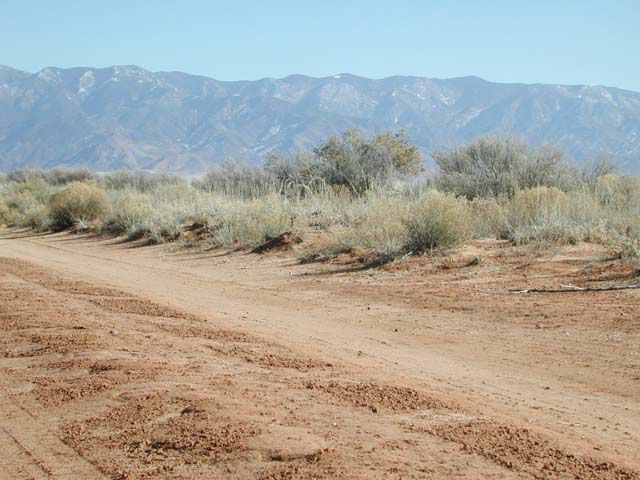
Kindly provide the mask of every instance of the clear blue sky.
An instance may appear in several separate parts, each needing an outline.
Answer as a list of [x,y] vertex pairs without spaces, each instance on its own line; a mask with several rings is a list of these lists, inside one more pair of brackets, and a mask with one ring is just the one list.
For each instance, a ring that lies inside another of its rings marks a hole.
[[0,7],[0,64],[34,72],[46,66],[103,66],[135,64],[151,70],[177,70],[228,80],[280,77],[295,73],[323,76],[346,72],[377,78],[398,74],[437,77],[477,75],[493,81],[542,83],[601,84],[640,91],[640,0],[556,0],[503,1],[313,0],[225,1],[179,0],[2,0]]

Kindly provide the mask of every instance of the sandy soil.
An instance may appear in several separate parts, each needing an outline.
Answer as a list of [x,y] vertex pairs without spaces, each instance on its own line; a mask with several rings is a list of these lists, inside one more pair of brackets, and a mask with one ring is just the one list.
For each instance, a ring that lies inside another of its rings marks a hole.
[[640,291],[514,294],[510,289],[637,283],[637,272],[594,246],[580,246],[539,253],[515,249],[498,242],[476,242],[450,258],[411,259],[374,270],[359,269],[352,259],[323,264],[299,265],[291,255],[183,251],[162,246],[138,248],[112,240],[65,234],[35,236],[26,232],[4,230],[0,235],[0,478],[226,478],[234,479],[433,478],[640,479]]

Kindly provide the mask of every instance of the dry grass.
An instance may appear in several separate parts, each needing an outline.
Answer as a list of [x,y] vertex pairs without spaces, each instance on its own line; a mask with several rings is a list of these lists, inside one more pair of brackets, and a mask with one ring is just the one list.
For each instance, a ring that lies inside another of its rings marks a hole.
[[430,189],[396,190],[376,189],[356,198],[344,192],[330,190],[304,195],[288,195],[269,192],[254,199],[205,191],[185,183],[164,182],[152,188],[146,185],[144,191],[129,188],[104,191],[94,183],[72,183],[64,187],[55,187],[38,180],[23,182],[5,182],[0,187],[0,223],[25,226],[39,230],[66,228],[79,223],[93,223],[96,229],[134,239],[145,237],[156,243],[179,240],[189,225],[202,224],[207,233],[204,239],[210,246],[229,248],[251,248],[286,231],[321,230],[327,240],[321,247],[310,246],[305,258],[328,257],[347,251],[361,251],[388,258],[409,253],[441,252],[455,247],[469,238],[496,237],[508,239],[515,244],[563,244],[587,241],[606,244],[621,255],[631,257],[638,255],[640,234],[640,183],[637,179],[607,175],[592,185],[568,192],[551,187],[539,187],[517,191],[513,196],[470,200]]

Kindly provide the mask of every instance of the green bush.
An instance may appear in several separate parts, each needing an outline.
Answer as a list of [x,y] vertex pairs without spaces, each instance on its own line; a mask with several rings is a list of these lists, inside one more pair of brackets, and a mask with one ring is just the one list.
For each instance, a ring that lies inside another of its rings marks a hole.
[[74,182],[52,196],[49,202],[49,214],[51,221],[51,227],[55,230],[60,230],[74,226],[79,222],[85,223],[93,221],[103,216],[108,212],[109,204],[106,192],[93,183]]

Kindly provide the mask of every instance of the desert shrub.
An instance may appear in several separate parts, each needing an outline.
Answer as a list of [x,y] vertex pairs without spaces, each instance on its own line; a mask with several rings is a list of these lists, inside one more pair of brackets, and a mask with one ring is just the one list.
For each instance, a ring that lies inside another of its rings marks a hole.
[[592,241],[601,242],[606,241],[607,235],[606,223],[599,214],[598,206],[593,197],[581,191],[566,193],[552,187],[537,187],[516,192],[513,198],[505,204],[506,214],[501,236],[517,244],[524,244],[534,242],[566,243],[573,244],[582,241]]
[[235,248],[253,247],[292,229],[322,230],[320,245],[311,249],[311,259],[348,251],[374,254],[386,260],[400,255],[447,250],[469,238],[500,237],[517,244],[593,241],[608,245],[624,258],[636,258],[640,239],[640,179],[613,174],[605,162],[579,170],[564,161],[561,153],[548,147],[531,149],[523,143],[510,139],[483,139],[466,146],[435,154],[441,171],[433,178],[413,177],[422,169],[419,154],[402,133],[365,138],[352,131],[342,136],[331,138],[313,151],[293,155],[273,154],[264,167],[227,162],[212,169],[202,179],[190,183],[173,175],[118,172],[98,176],[96,182],[75,182],[71,180],[94,177],[90,172],[63,170],[52,171],[22,170],[0,179],[0,224],[26,226],[37,230],[65,228],[75,224],[99,226],[102,221],[104,230],[133,239],[143,237],[157,243],[178,240],[189,225],[198,224],[198,238],[208,238],[212,245]]
[[110,213],[106,219],[104,229],[110,233],[117,235],[125,234],[131,240],[139,238],[145,235],[150,229],[150,222],[153,215],[153,209],[150,198],[148,195],[135,191],[126,191],[124,192],[111,192],[110,197],[110,202],[111,206]]
[[272,177],[278,180],[280,188],[287,185],[292,186],[301,194],[305,194],[329,187],[345,188],[353,195],[361,195],[375,187],[387,186],[396,178],[415,176],[423,170],[422,159],[416,146],[410,144],[404,131],[393,133],[389,132],[369,138],[362,137],[357,131],[351,130],[338,137],[332,137],[309,153],[304,152],[293,155],[274,153],[269,156],[264,171]]
[[471,214],[470,230],[473,238],[477,238],[500,237],[504,229],[506,212],[504,204],[497,199],[493,198],[475,198],[468,203]]
[[7,175],[8,181],[17,183],[20,182],[25,182],[32,179],[36,178],[40,174],[41,170],[31,169],[19,169],[11,172]]
[[20,226],[31,228],[31,229],[40,233],[51,229],[51,220],[49,215],[49,211],[46,205],[42,204],[36,204],[26,212],[19,222]]
[[549,146],[532,149],[526,143],[510,138],[503,139],[488,137],[479,139],[465,146],[434,152],[433,157],[439,169],[435,179],[435,185],[440,190],[454,193],[472,199],[478,197],[498,197],[502,195],[512,196],[518,190],[542,186],[554,187],[563,190],[568,190],[576,186],[577,170],[564,161],[562,152]]
[[52,196],[49,202],[49,214],[52,228],[58,230],[68,228],[79,222],[87,223],[95,220],[104,215],[108,212],[109,204],[106,192],[93,183],[74,182],[69,185]]
[[206,204],[203,197],[187,183],[161,185],[148,193],[149,201],[152,206],[152,211],[147,222],[147,235],[150,241],[160,243],[176,240],[182,235],[185,225],[194,221],[194,215]]
[[333,137],[310,152],[300,152],[296,154],[278,153],[270,154],[264,166],[243,164],[229,161],[214,167],[201,179],[193,182],[194,186],[203,191],[219,193],[247,199],[253,199],[273,193],[279,193],[289,197],[302,197],[325,191],[329,188],[345,188],[353,195],[361,195],[376,186],[387,185],[395,178],[416,175],[422,171],[422,162],[418,149],[409,143],[405,133],[386,133],[369,138],[363,138],[355,131],[350,131],[339,137]]
[[620,237],[613,241],[612,241],[610,246],[613,254],[619,258],[635,263],[640,269],[640,238]]
[[15,222],[13,213],[6,204],[2,201],[0,201],[0,226],[6,226],[11,225]]
[[338,189],[328,189],[328,190],[317,192],[311,195],[300,197],[290,202],[291,208],[294,209],[296,218],[300,219],[304,226],[316,230],[327,230],[333,227],[340,226],[344,226],[353,223],[355,212],[353,198],[349,192]]
[[149,192],[164,186],[187,185],[186,180],[179,176],[175,175],[160,173],[137,172],[123,171],[117,171],[100,175],[98,179],[99,184],[107,190],[133,190],[144,193]]
[[202,179],[193,182],[194,186],[203,191],[231,196],[246,199],[254,199],[272,193],[279,193],[282,189],[283,182],[267,171],[262,166],[239,163],[231,161],[227,161],[222,164],[212,167]]
[[640,177],[628,177],[610,174],[601,177],[597,180],[593,194],[601,210],[601,214],[606,220],[608,228],[614,235],[635,239],[640,239]]
[[146,237],[151,243],[163,243],[178,239],[182,234],[187,226],[197,223],[207,225],[212,218],[217,217],[221,205],[230,200],[220,196],[196,190],[186,183],[160,185],[148,192],[143,193],[135,190],[113,190],[109,192],[111,207],[110,211],[105,220],[104,230],[117,235],[126,234],[130,240]]
[[86,168],[79,168],[59,167],[50,170],[32,169],[22,169],[14,171],[8,174],[8,179],[13,182],[19,183],[34,180],[41,180],[51,185],[60,186],[73,182],[95,180],[95,174]]
[[393,257],[401,253],[407,240],[406,226],[403,222],[409,209],[409,204],[405,199],[398,196],[384,196],[372,193],[358,199],[354,200],[347,215],[349,219],[346,223],[347,228],[342,229],[336,236],[335,242],[328,247],[335,252],[342,252],[358,250],[370,251],[384,257]]
[[633,206],[640,208],[640,178],[636,177],[627,177],[614,174],[608,174],[598,178],[595,182],[594,190],[594,194],[598,201],[603,206],[609,206],[619,208],[627,208]]
[[295,185],[302,188],[302,192],[315,189],[320,185],[324,184],[321,165],[316,156],[308,152],[299,152],[295,154],[276,152],[269,155],[265,164],[265,171],[270,175],[277,180],[279,185]]
[[33,178],[27,181],[16,183],[9,183],[3,186],[2,198],[0,200],[0,206],[1,215],[0,222],[10,226],[33,227],[39,230],[43,230],[46,224],[42,218],[42,211],[54,189],[43,180],[39,178]]
[[21,219],[25,217],[28,212],[39,205],[40,203],[31,191],[15,191],[6,195],[3,202],[7,210],[7,215],[13,218],[14,222],[12,223],[19,223]]
[[[145,232],[150,242],[155,243],[162,243],[175,241],[181,236],[184,230],[184,225],[177,211],[173,209],[163,209],[157,211],[150,220],[149,227]],[[143,234],[143,230],[138,230],[134,236],[130,235],[130,238],[135,238]]]
[[411,209],[404,221],[407,231],[406,250],[415,253],[427,253],[445,250],[459,245],[470,237],[471,212],[466,201],[453,195],[431,190],[425,194]]
[[314,149],[319,176],[329,185],[343,186],[349,189],[354,195],[360,195],[376,186],[386,185],[398,175],[414,176],[422,171],[422,161],[417,147],[410,144],[404,132],[394,133],[387,132],[369,139],[362,138],[357,131],[348,131],[340,137],[332,137],[325,143]]
[[42,203],[46,203],[51,195],[54,191],[54,188],[44,180],[40,178],[33,178],[23,182],[15,182],[10,184],[7,190],[6,195],[10,197],[13,194],[26,194],[32,198],[35,202]]
[[616,173],[618,168],[616,163],[606,155],[601,155],[593,161],[588,161],[581,167],[576,169],[579,173],[579,182],[582,186],[594,189],[596,186],[600,178],[610,176],[617,176]]
[[232,202],[219,212],[217,217],[210,219],[209,226],[212,232],[212,242],[217,245],[237,248],[254,247],[285,232],[290,231],[296,226],[294,213],[290,204],[274,194],[259,199],[243,202]]
[[95,174],[87,168],[73,168],[61,167],[47,171],[43,178],[50,184],[59,186],[68,184],[74,182],[86,182],[95,180]]

